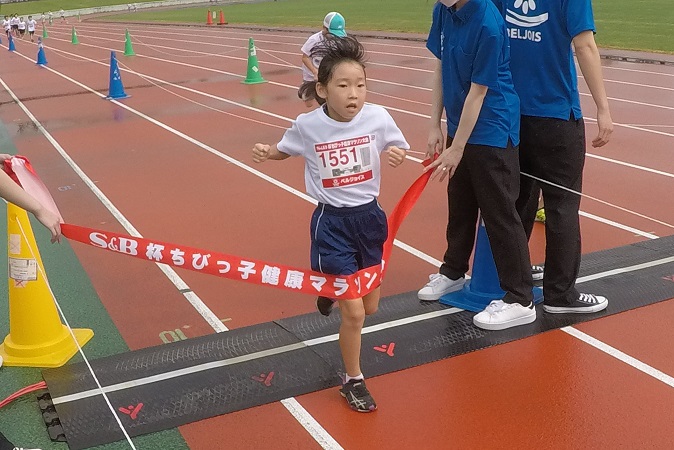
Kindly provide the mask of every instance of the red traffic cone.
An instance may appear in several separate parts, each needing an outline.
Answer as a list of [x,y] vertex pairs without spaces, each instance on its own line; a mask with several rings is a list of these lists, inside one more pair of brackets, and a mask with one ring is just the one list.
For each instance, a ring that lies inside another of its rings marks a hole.
[[207,15],[207,19],[206,24],[208,25],[212,25],[213,23],[211,12],[212,11],[208,10]]
[[224,17],[224,14],[222,10],[220,10],[219,13],[219,18],[218,25],[224,25],[228,23],[228,21],[227,23]]

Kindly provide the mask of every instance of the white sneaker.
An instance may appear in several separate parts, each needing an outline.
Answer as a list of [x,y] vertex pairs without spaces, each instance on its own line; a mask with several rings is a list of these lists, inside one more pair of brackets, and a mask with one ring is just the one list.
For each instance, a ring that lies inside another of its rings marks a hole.
[[446,294],[458,291],[463,288],[465,281],[465,277],[462,277],[456,280],[452,280],[444,275],[437,273],[429,275],[429,281],[422,289],[418,291],[418,299],[425,301],[436,301]]
[[501,330],[516,326],[532,323],[536,320],[536,312],[533,303],[528,307],[522,305],[518,303],[509,304],[499,300],[494,300],[481,312],[475,315],[473,319],[474,325],[480,328],[488,330]]

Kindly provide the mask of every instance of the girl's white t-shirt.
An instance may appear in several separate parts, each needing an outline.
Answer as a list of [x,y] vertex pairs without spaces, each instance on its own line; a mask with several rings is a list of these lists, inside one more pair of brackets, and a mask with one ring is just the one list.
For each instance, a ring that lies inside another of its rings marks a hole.
[[26,22],[24,21],[19,21],[18,25],[18,29],[21,30],[25,30],[26,28]]
[[[323,42],[325,38],[322,32],[318,32],[310,36],[300,50],[306,55],[311,56],[312,49]],[[304,63],[302,64],[303,80],[306,81],[313,81],[314,77],[313,73],[308,69]],[[317,70],[319,66],[322,59],[321,57],[313,57],[312,60],[314,66]]]
[[348,122],[339,122],[330,118],[322,107],[305,114],[301,114],[286,132],[277,146],[278,150],[292,156],[301,156],[305,158],[305,181],[307,194],[320,202],[337,207],[352,207],[366,204],[377,198],[379,194],[381,176],[380,163],[380,153],[389,147],[394,146],[407,150],[410,146],[388,112],[381,106],[366,104],[356,117]]
[[29,32],[33,32],[35,31],[35,27],[37,22],[33,19],[32,19],[27,22],[27,28]]
[[3,19],[2,23],[3,27],[5,30],[9,30],[11,26],[10,25],[10,21],[7,19]]

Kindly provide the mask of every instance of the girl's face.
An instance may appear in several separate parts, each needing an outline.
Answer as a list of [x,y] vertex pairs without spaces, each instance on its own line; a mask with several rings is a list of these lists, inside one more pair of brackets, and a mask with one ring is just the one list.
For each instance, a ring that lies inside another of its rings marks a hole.
[[364,69],[360,64],[354,61],[345,61],[335,66],[330,81],[325,85],[319,82],[316,87],[318,93],[321,97],[325,98],[329,116],[334,120],[341,122],[347,122],[351,120],[361,111],[365,101],[366,93],[366,78]]

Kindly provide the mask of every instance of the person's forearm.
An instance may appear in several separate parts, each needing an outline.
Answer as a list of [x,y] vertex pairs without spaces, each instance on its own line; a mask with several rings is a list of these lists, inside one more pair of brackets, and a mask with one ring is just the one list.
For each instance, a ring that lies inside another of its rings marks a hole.
[[282,152],[278,150],[276,143],[275,145],[272,145],[269,151],[268,158],[266,159],[275,160],[282,160],[286,159],[290,157],[290,155]]
[[444,104],[443,101],[442,75],[441,70],[441,60],[436,60],[436,67],[434,71],[432,83],[432,95],[431,118],[431,126],[435,126],[440,127]]
[[317,69],[315,68],[311,59],[308,55],[304,54],[303,53],[302,60],[302,61],[305,67],[311,71],[312,73],[317,74]]
[[583,76],[599,112],[608,111],[609,106],[607,96],[604,85],[600,57],[593,35],[591,31],[586,31],[575,37],[573,41],[576,55]]
[[470,89],[465,101],[462,111],[457,130],[452,142],[452,146],[456,148],[464,149],[477,122],[488,87],[472,83]]

